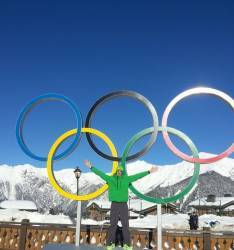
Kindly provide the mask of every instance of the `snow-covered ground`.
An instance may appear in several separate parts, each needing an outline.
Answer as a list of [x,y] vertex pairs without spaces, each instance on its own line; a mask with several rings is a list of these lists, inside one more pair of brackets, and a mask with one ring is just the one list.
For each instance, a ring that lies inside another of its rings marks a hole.
[[[215,226],[211,228],[211,230],[220,231],[233,231],[234,233],[234,217],[219,216],[208,214],[210,215],[205,215],[199,216],[199,230],[203,230],[203,227],[208,227],[210,224],[210,222],[218,222]],[[188,222],[189,216],[186,214],[163,214],[162,217],[162,225],[164,229],[175,229],[188,230],[189,226]],[[154,228],[157,226],[157,217],[153,215],[149,215],[141,219],[131,220],[130,223],[130,227]]]
[[[0,221],[4,221],[8,222],[10,221],[19,222],[23,219],[28,219],[34,223],[45,223],[68,224],[73,224],[74,222],[67,216],[63,215],[59,215],[41,214],[37,212],[33,212],[19,211],[15,209],[0,209]],[[234,231],[234,217],[230,217],[224,216],[222,217],[209,214],[211,215],[203,215],[199,217],[199,230],[202,230],[203,227],[207,227],[210,222],[218,221],[215,226],[210,230],[219,231]],[[187,214],[162,214],[162,224],[164,229],[178,229],[185,230],[189,229],[188,220],[189,218]],[[154,215],[149,215],[145,217],[137,219],[130,220],[130,227],[143,228],[156,228],[157,224],[157,217]],[[108,224],[108,221],[96,221],[89,219],[83,219],[81,224],[88,225],[99,225]]]
[[16,222],[21,222],[23,218],[24,219],[28,219],[31,221],[29,222],[38,223],[49,223],[68,224],[72,224],[72,223],[71,219],[67,216],[60,214],[62,215],[57,215],[43,214],[36,212],[18,211],[20,210],[14,209],[1,209],[0,212],[0,221],[4,221],[9,222],[13,221]]

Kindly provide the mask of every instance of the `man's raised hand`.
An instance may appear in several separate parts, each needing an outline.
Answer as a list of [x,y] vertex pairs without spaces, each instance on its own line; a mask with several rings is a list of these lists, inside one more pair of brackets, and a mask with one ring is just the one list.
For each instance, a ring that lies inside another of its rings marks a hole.
[[90,161],[88,160],[84,160],[84,165],[91,169],[92,165]]
[[149,170],[151,174],[158,171],[158,167],[154,166],[152,166],[150,170]]

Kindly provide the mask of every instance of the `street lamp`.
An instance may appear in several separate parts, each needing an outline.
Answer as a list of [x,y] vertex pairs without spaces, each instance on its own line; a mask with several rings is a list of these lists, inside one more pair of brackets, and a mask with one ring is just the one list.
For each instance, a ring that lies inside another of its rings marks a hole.
[[75,176],[77,180],[77,196],[79,193],[79,179],[81,175],[82,172],[79,167],[76,167],[76,169],[74,171]]
[[[76,230],[76,240],[75,245],[78,246],[80,245],[80,235],[81,219],[81,201],[78,201],[77,208],[77,213]],[[78,168],[80,167],[76,167],[76,169],[74,171],[75,177],[77,180],[77,196],[79,193],[79,181],[81,174],[82,171]]]

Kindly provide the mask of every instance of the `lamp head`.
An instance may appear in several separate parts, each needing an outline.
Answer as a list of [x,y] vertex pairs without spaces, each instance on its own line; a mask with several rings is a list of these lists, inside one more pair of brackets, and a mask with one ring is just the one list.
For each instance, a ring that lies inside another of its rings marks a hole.
[[79,167],[76,167],[75,171],[74,169],[74,172],[76,179],[79,179],[81,175],[82,172]]

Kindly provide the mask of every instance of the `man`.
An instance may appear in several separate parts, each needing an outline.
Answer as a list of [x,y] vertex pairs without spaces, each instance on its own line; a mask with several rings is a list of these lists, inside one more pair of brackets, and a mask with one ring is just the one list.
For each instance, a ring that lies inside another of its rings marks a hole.
[[103,172],[92,166],[91,162],[85,159],[84,164],[91,169],[91,171],[102,178],[109,186],[108,193],[109,200],[111,201],[110,224],[108,235],[107,244],[107,250],[111,250],[115,248],[115,238],[118,220],[120,219],[123,229],[123,234],[124,238],[123,241],[125,250],[132,250],[130,239],[129,227],[128,214],[128,207],[127,203],[128,199],[128,189],[130,184],[135,181],[149,174],[157,171],[159,168],[151,166],[153,167],[149,171],[145,171],[137,174],[128,176],[123,173],[123,167],[119,165],[117,168],[116,174],[112,176],[107,175]]
[[189,215],[189,222],[190,230],[194,230],[194,217],[192,213],[190,214]]
[[198,220],[198,216],[196,212],[193,213],[193,218],[194,230],[197,230],[199,226],[198,224],[199,224]]

